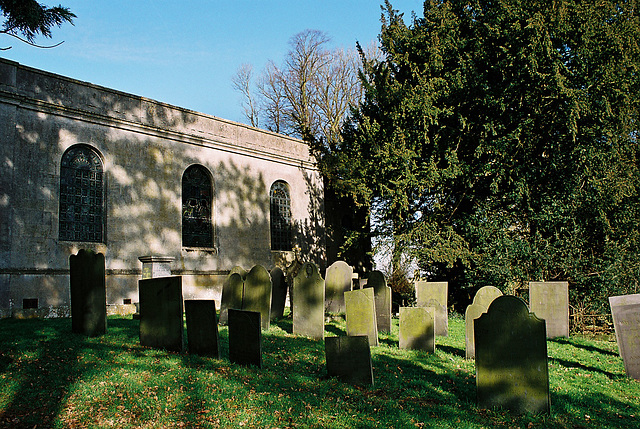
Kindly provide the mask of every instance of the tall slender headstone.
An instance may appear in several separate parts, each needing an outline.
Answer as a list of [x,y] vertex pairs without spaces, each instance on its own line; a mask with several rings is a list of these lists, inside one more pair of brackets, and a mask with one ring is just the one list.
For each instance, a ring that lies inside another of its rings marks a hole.
[[273,321],[283,317],[285,305],[286,304],[287,288],[286,278],[283,272],[280,268],[276,267],[270,271],[272,286],[271,311],[271,320]]
[[376,317],[374,289],[370,288],[364,289],[345,292],[344,295],[346,311],[346,330],[348,336],[366,335],[369,339],[369,346],[378,346],[378,335]]
[[418,281],[415,283],[417,307],[435,307],[436,311],[435,330],[436,336],[448,336],[448,282],[434,282]]
[[242,309],[249,311],[256,311],[260,313],[261,317],[261,325],[263,330],[268,330],[270,326],[270,320],[271,299],[272,289],[271,278],[268,271],[260,265],[256,265],[248,273],[244,282],[244,292]]
[[435,335],[434,331],[435,309],[432,307],[400,307],[399,310],[400,319],[399,324],[399,348],[403,349],[420,350],[432,353],[435,353]]
[[548,364],[545,322],[530,312],[523,300],[513,296],[500,296],[493,301],[486,312],[475,320],[475,344],[477,399],[479,408],[503,407],[518,413],[531,412],[550,413]]
[[616,337],[620,355],[623,359],[626,375],[640,381],[640,294],[625,295],[609,297],[609,301],[611,309]]
[[187,331],[187,338],[189,353],[219,358],[219,346],[218,327],[216,319],[216,311],[215,300],[185,300],[184,303],[186,317]]
[[325,287],[325,308],[328,313],[344,313],[345,309],[344,298],[344,293],[352,290],[352,286],[353,268],[343,261],[336,261],[326,270]]
[[365,287],[373,288],[375,297],[376,314],[377,328],[379,333],[387,333],[391,332],[392,293],[391,288],[387,286],[386,278],[382,272],[378,271],[372,271],[369,274]]
[[262,368],[261,345],[261,317],[260,312],[231,309],[228,312],[229,358],[231,362],[247,366],[252,365]]
[[244,289],[244,282],[240,273],[230,273],[223,285],[221,300],[221,307],[219,321],[220,325],[226,325],[228,320],[228,309],[232,308],[235,309],[242,309]]
[[140,324],[140,341],[143,346],[159,348],[181,352],[183,351],[183,332],[184,328],[182,286],[182,277],[174,276],[139,280]]
[[105,256],[101,253],[94,253],[93,251],[81,249],[77,255],[69,255],[72,328],[72,332],[90,336],[96,336],[105,334],[107,329],[106,296],[105,273]]
[[338,337],[329,337],[325,338],[325,352],[328,376],[333,377],[337,377],[343,382],[356,385],[367,386],[374,386],[369,340],[366,336],[340,336]]
[[474,334],[474,320],[487,311],[488,308],[495,298],[502,296],[502,292],[494,286],[484,286],[477,291],[474,297],[472,304],[467,307],[465,313],[465,323],[466,333],[465,337],[466,343],[466,359],[472,359],[475,357]]
[[529,282],[529,293],[530,309],[537,317],[546,320],[547,338],[564,337],[569,337],[569,305],[568,282],[563,281],[557,282]]
[[315,264],[308,262],[303,265],[294,279],[292,294],[293,308],[293,334],[298,335],[306,336],[317,339],[324,339],[324,322],[325,284]]

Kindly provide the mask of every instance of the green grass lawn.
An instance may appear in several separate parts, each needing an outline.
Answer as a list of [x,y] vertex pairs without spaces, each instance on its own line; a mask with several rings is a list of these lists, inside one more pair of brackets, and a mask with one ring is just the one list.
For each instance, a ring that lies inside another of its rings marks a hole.
[[[392,335],[381,335],[381,347],[372,348],[375,387],[357,388],[327,377],[323,342],[292,336],[291,320],[282,320],[263,333],[263,369],[241,367],[228,361],[227,328],[220,328],[222,359],[213,359],[140,347],[138,337],[138,322],[129,318],[110,318],[107,336],[87,338],[71,333],[71,319],[0,320],[0,427],[20,428],[147,427],[309,427],[354,428],[387,427],[400,428],[433,427],[474,428],[500,427],[509,428],[640,428],[640,383],[627,378],[615,343],[608,339],[596,340],[578,337],[548,341],[551,406],[551,415],[515,415],[499,410],[481,410],[475,406],[475,370],[473,361],[464,360],[464,321],[460,317],[450,319],[449,338],[437,337],[435,354],[398,350],[396,319]],[[344,323],[333,322],[326,325],[326,335],[345,335]]]

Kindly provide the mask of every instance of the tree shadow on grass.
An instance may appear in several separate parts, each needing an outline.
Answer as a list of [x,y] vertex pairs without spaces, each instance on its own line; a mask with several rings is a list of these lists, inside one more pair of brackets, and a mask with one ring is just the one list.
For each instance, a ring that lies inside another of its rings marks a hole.
[[465,350],[455,347],[443,345],[437,345],[436,343],[436,348],[446,353],[452,354],[452,355],[460,357],[465,358],[466,354],[465,355]]
[[590,345],[579,344],[578,342],[567,339],[565,338],[559,337],[557,338],[549,339],[548,341],[559,344],[568,345],[582,349],[586,351],[603,354],[610,356],[619,356],[619,353],[608,350]]

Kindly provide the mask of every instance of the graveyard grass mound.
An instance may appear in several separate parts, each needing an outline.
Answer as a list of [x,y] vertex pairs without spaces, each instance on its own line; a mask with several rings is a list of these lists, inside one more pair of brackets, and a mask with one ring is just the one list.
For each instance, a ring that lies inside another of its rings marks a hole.
[[[640,417],[640,382],[627,378],[614,338],[596,340],[578,336],[548,341],[551,413],[516,415],[500,409],[477,408],[474,361],[465,359],[465,329],[463,317],[451,315],[448,337],[436,337],[436,353],[398,349],[398,319],[392,319],[391,333],[381,333],[379,347],[370,347],[375,387],[352,386],[327,375],[324,341],[293,335],[290,317],[275,321],[262,335],[262,369],[229,362],[228,327],[220,327],[220,359],[142,347],[139,341],[139,320],[109,317],[107,335],[90,337],[72,333],[70,319],[0,320],[0,428],[167,427],[330,427],[335,428],[376,427],[410,428],[425,427],[485,428],[490,427],[519,428],[636,428]],[[346,325],[338,319],[325,325],[325,336],[346,335]]]

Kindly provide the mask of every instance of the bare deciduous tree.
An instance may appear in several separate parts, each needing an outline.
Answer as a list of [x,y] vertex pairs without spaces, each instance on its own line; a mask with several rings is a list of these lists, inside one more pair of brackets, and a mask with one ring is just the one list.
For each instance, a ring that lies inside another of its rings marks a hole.
[[234,87],[242,93],[244,100],[244,105],[259,106],[255,113],[269,130],[320,142],[327,148],[340,139],[340,128],[349,110],[349,105],[355,105],[359,102],[361,91],[358,75],[359,65],[359,56],[356,49],[329,49],[330,38],[324,33],[316,30],[306,30],[290,38],[290,48],[280,68],[271,60],[264,69],[256,84],[259,102],[251,98],[250,82],[245,79],[240,80],[248,86],[240,87],[234,83]]
[[242,106],[246,117],[252,126],[257,127],[259,123],[258,120],[258,110],[251,90],[253,70],[253,65],[245,63],[239,67],[232,79],[233,88],[241,93],[243,98]]

